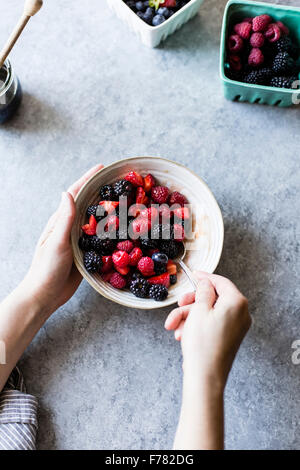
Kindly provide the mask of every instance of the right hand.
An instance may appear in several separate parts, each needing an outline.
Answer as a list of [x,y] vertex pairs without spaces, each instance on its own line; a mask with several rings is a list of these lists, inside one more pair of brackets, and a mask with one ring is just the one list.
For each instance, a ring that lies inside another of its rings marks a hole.
[[206,380],[211,379],[215,385],[219,384],[221,388],[225,387],[228,375],[236,354],[243,339],[251,325],[251,318],[248,311],[248,302],[232,282],[223,277],[198,271],[195,275],[198,280],[197,292],[185,294],[179,302],[179,306],[170,313],[165,324],[166,330],[174,330],[176,339],[181,340],[183,356],[183,363],[184,373],[196,378],[200,376]]

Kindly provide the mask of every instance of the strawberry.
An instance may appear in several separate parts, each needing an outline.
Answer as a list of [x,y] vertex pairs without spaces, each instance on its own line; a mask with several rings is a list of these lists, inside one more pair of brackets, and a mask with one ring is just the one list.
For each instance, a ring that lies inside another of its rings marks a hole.
[[121,268],[128,266],[130,260],[129,255],[127,252],[119,250],[119,251],[114,252],[112,256],[112,259],[115,266]]
[[115,269],[123,276],[125,276],[129,273],[130,269],[130,267],[129,266],[123,267],[119,267],[115,265]]
[[89,223],[83,226],[82,227],[83,232],[88,235],[93,236],[91,235],[96,235],[97,224],[97,220],[96,219],[92,214],[89,219]]
[[141,236],[146,234],[151,228],[151,221],[141,217],[139,217],[132,221],[132,228],[133,234]]
[[143,255],[142,251],[140,248],[136,247],[129,253],[130,262],[129,260],[129,265],[132,266],[137,266],[138,262],[139,262]]
[[164,2],[160,3],[160,6],[166,7],[168,8],[172,8],[176,7],[176,0],[164,0]]
[[146,280],[151,284],[158,284],[163,285],[167,288],[169,288],[170,284],[170,275],[168,272],[157,276],[152,277]]
[[153,186],[154,187],[155,185],[155,181],[154,177],[150,174],[149,174],[145,177],[144,178],[144,189],[146,193],[150,193]]
[[128,211],[128,215],[132,217],[138,217],[140,214],[141,210],[145,209],[143,204],[134,204],[132,205],[131,205]]
[[130,182],[136,187],[143,186],[144,182],[143,177],[136,172],[132,171],[126,175],[124,179]]
[[185,237],[184,229],[181,224],[174,224],[173,228],[174,230],[174,240],[179,241],[183,241]]
[[111,255],[107,256],[102,256],[102,260],[103,264],[101,272],[103,273],[107,273],[110,272],[113,266],[112,257]]
[[111,215],[109,216],[108,216],[106,225],[105,226],[105,231],[116,231],[119,227],[119,218],[115,215]]
[[158,215],[158,211],[154,206],[147,208],[141,211],[140,216],[144,218],[146,218],[152,223],[157,219]]
[[99,202],[101,203],[98,204],[103,207],[106,213],[111,214],[111,213],[116,211],[114,210],[119,206],[119,202],[115,201],[105,201],[107,200]]
[[190,214],[189,209],[188,207],[180,207],[182,208],[178,208],[173,211],[174,215],[175,218],[181,220],[189,219],[190,218]]
[[146,195],[145,191],[140,187],[138,187],[136,193],[136,204],[148,205],[149,199]]
[[167,267],[167,271],[170,276],[172,275],[176,275],[177,273],[177,267],[175,263],[171,260],[168,260]]

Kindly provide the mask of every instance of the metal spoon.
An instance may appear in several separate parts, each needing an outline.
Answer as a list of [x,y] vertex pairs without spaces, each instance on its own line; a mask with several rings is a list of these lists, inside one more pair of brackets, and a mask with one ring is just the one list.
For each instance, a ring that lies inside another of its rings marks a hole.
[[193,287],[194,291],[196,291],[197,287],[197,283],[192,272],[188,266],[184,263],[183,259],[185,258],[186,254],[186,247],[184,243],[181,243],[181,247],[177,257],[177,258],[173,260],[178,263],[188,278],[191,283]]

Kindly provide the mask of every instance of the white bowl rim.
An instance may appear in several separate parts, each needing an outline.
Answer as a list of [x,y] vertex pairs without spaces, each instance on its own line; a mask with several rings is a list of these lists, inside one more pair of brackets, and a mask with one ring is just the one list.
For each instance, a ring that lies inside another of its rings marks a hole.
[[[174,164],[180,168],[183,168],[193,174],[206,188],[215,203],[215,208],[218,213],[221,224],[220,225],[220,239],[219,252],[212,272],[214,272],[219,263],[222,254],[224,242],[224,222],[221,210],[217,201],[214,195],[205,181],[197,174],[195,172],[184,165],[173,160],[167,158],[156,156],[135,156],[133,157],[129,157],[121,158],[105,166],[94,174],[81,188],[75,198],[75,204],[87,185],[101,173],[104,169],[108,169],[119,163],[120,161],[125,162],[129,162],[141,158],[146,158],[160,160]],[[82,276],[100,295],[113,302],[126,307],[132,308],[128,304],[116,299],[112,300],[109,296],[104,293],[101,293],[95,288],[93,280],[87,280],[85,271],[75,257],[73,257],[75,265]],[[142,306],[137,307],[140,310],[155,310],[155,309],[168,307],[175,304],[177,300],[167,299],[165,301],[156,303],[156,305]],[[71,242],[73,253],[75,244],[77,245],[78,241],[76,238],[72,229],[71,238]]]

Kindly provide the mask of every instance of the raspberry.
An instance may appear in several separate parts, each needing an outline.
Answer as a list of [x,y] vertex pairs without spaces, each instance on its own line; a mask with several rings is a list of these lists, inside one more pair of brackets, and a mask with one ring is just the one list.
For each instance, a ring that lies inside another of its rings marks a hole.
[[258,48],[253,48],[250,53],[248,60],[248,63],[250,66],[257,67],[263,64],[264,60],[264,56],[260,49]]
[[126,175],[124,179],[128,181],[134,186],[136,187],[143,186],[144,182],[143,177],[136,172],[135,171],[131,171]]
[[235,33],[237,33],[241,38],[245,39],[249,39],[252,28],[252,25],[248,22],[242,22],[235,25],[234,28]]
[[228,48],[230,52],[238,53],[243,47],[243,40],[239,35],[235,34],[230,36],[228,42]]
[[89,251],[84,254],[84,265],[87,271],[90,273],[100,272],[102,265],[102,259],[100,255],[93,251]]
[[288,72],[292,70],[295,64],[293,59],[291,58],[287,52],[281,52],[276,55],[276,56],[273,62],[272,67],[273,71],[276,73],[283,73]]
[[144,178],[144,189],[146,193],[152,192],[151,191],[152,187],[156,186],[155,185],[155,181],[154,177],[150,174],[149,174],[145,177]]
[[241,59],[238,55],[234,55],[232,54],[230,55],[228,61],[229,59],[230,68],[235,71],[240,71],[242,68],[242,64]]
[[148,296],[150,285],[145,279],[141,278],[136,278],[138,279],[133,279],[130,284],[130,290],[136,297],[143,298],[147,298]]
[[149,290],[149,297],[155,300],[156,301],[164,301],[168,296],[168,289],[163,285],[152,285]]
[[102,263],[103,263],[101,272],[103,273],[107,273],[110,272],[113,266],[112,256],[108,255],[109,256],[102,256]]
[[110,271],[106,273],[102,273],[101,275],[101,279],[102,277],[103,281],[108,282],[110,282],[110,280],[112,276],[115,272],[114,271]]
[[143,255],[142,251],[140,248],[136,247],[137,248],[133,248],[133,249],[129,254],[130,262],[129,260],[129,265],[132,266],[137,266],[138,262],[139,262]]
[[99,194],[100,198],[102,201],[107,200],[113,200],[115,196],[115,194],[112,186],[110,185],[106,185],[102,187],[101,187],[99,191]]
[[187,204],[187,200],[185,196],[182,194],[176,191],[175,191],[170,195],[169,200],[169,205],[171,206],[174,204],[178,204],[181,206],[185,206],[183,205]]
[[125,267],[128,265],[130,260],[129,255],[126,251],[115,251],[112,256],[113,262],[116,266],[121,267],[119,268]]
[[158,203],[159,204],[163,204],[168,201],[167,200],[169,195],[169,190],[167,187],[161,186],[156,186],[152,188],[151,192],[151,196],[154,202]]
[[138,265],[137,266],[139,271],[145,276],[150,276],[154,274],[154,264],[153,260],[149,257],[142,257],[138,263]]
[[265,41],[265,38],[263,34],[259,32],[257,32],[252,34],[250,39],[250,43],[253,48],[259,48],[263,46]]
[[288,27],[281,22],[282,21],[277,21],[276,24],[280,29],[282,34],[287,35],[289,35],[289,31]]
[[117,272],[116,272],[110,277],[110,281],[109,281],[112,286],[117,289],[123,289],[126,285],[126,281],[122,275]]
[[265,33],[265,37],[272,43],[277,41],[280,39],[281,35],[281,31],[278,25],[273,23],[269,24],[268,28]]
[[262,32],[266,30],[269,24],[272,20],[272,19],[269,15],[263,14],[265,15],[256,16],[258,17],[253,18],[252,23],[252,27],[254,32]]
[[167,288],[170,286],[170,277],[169,273],[165,273],[158,276],[152,277],[148,279],[148,282],[153,285],[158,285],[156,284],[163,285]]
[[123,251],[127,251],[125,252],[129,253],[133,250],[134,246],[132,242],[133,241],[128,240],[124,241],[118,242],[117,247],[118,250]]

